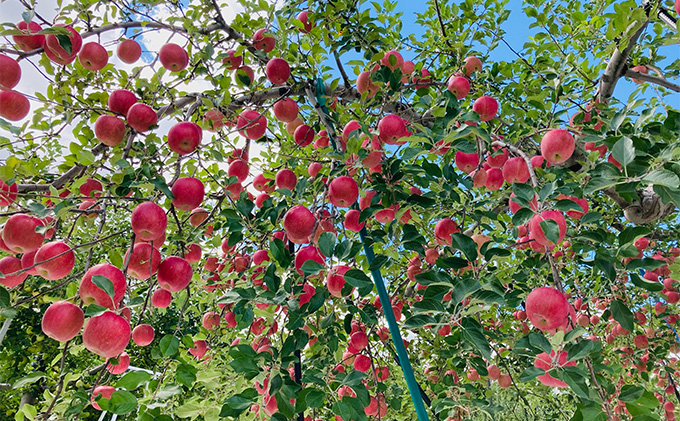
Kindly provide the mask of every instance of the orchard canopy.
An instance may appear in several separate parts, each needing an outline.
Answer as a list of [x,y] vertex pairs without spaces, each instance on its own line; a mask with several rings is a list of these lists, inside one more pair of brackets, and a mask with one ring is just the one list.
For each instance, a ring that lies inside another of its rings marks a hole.
[[680,242],[680,40],[676,25],[680,0],[565,0],[375,0],[1,0],[0,17],[0,420],[345,420],[674,420],[680,394]]

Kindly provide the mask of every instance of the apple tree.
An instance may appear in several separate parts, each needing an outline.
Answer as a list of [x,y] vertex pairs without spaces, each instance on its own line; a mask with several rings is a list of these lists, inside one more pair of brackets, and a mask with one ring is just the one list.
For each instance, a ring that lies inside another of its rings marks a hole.
[[408,2],[409,14],[396,1],[114,0],[5,0],[0,54],[0,419],[58,420],[358,420],[471,419],[674,420],[678,393],[680,234],[676,204],[680,202],[680,136],[678,32],[679,1],[657,0],[451,1]]

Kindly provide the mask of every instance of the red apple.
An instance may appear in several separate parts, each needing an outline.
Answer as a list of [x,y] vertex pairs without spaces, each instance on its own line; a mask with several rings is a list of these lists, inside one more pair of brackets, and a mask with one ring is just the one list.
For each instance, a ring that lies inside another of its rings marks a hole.
[[167,225],[167,217],[165,211],[158,205],[152,202],[142,202],[133,209],[131,217],[131,222],[132,230],[141,241],[151,241],[159,238],[164,235]]
[[238,86],[250,86],[254,82],[255,78],[254,72],[251,67],[246,65],[241,65],[237,70],[234,75],[234,77]]
[[315,133],[313,128],[306,124],[301,124],[303,125],[298,126],[295,131],[293,137],[295,142],[298,146],[303,147],[310,145],[314,140]]
[[464,59],[465,64],[464,65],[464,74],[469,75],[476,72],[481,71],[482,67],[482,63],[480,59],[473,56],[469,56]]
[[282,84],[286,82],[290,76],[291,72],[290,67],[287,61],[281,58],[273,58],[268,61],[266,66],[265,71],[267,77],[272,84]]
[[232,161],[229,167],[227,172],[229,176],[236,176],[239,183],[241,183],[246,180],[249,174],[249,166],[247,162],[238,158],[237,160]]
[[556,245],[551,240],[547,239],[540,224],[542,222],[548,219],[555,221],[558,224],[559,232],[557,244],[561,243],[566,234],[566,222],[562,212],[555,210],[549,210],[533,216],[529,223],[530,237],[535,240],[538,244],[552,248]]
[[44,239],[44,235],[36,232],[37,227],[44,225],[43,221],[30,215],[22,214],[16,214],[11,216],[6,222],[3,228],[2,233],[3,240],[6,246],[14,253],[24,253],[36,250],[41,246]]
[[393,114],[388,114],[379,121],[378,126],[379,136],[381,141],[387,144],[396,145],[403,144],[400,139],[408,135],[408,131],[406,127],[404,119],[397,115]]
[[[24,253],[21,258],[21,265],[22,269],[25,269],[34,265],[34,258],[37,251],[38,250],[36,250],[26,253]],[[38,275],[37,269],[35,267],[31,267],[33,268],[27,270],[25,273],[29,275]]]
[[67,301],[56,301],[50,305],[43,315],[41,324],[43,332],[49,337],[60,342],[65,342],[70,340],[77,336],[83,326],[84,320],[84,314],[80,307]]
[[40,34],[35,34],[42,30],[42,26],[35,22],[26,23],[25,21],[22,21],[17,24],[17,28],[22,31],[25,35],[13,35],[13,40],[19,49],[26,51],[34,50],[43,47],[45,40],[45,36]]
[[117,363],[115,364],[111,362],[107,365],[106,370],[112,374],[116,375],[123,374],[129,368],[130,364],[130,357],[126,352],[122,352],[117,358],[116,356]]
[[505,180],[508,184],[512,184],[515,182],[522,183],[526,183],[530,177],[529,170],[525,160],[520,157],[513,157],[508,160],[503,167],[502,172],[503,176]]
[[391,50],[386,52],[382,59],[380,63],[385,66],[391,70],[400,69],[404,66],[404,60],[401,54],[395,50]]
[[[144,280],[148,279],[157,272],[161,259],[159,251],[157,249],[146,243],[138,243],[134,245],[132,254],[129,259],[128,274],[135,279]],[[128,260],[129,250],[125,254],[125,260]]]
[[315,178],[318,174],[322,168],[322,167],[321,163],[317,162],[312,162],[308,167],[308,173],[310,177]]
[[359,194],[358,190],[358,186],[356,182],[352,177],[346,176],[340,176],[332,180],[328,187],[328,199],[334,206],[341,207],[349,207],[356,202]]
[[161,308],[167,308],[170,304],[172,300],[172,294],[168,291],[164,289],[160,288],[153,292],[151,299],[151,302],[154,307]]
[[174,43],[167,43],[160,48],[159,55],[159,59],[164,68],[172,72],[178,72],[183,70],[189,65],[189,58],[188,54],[184,48]]
[[483,96],[475,100],[473,104],[473,111],[478,113],[482,121],[488,121],[492,119],[496,116],[499,107],[497,101],[493,98],[489,96]]
[[359,222],[360,215],[360,211],[356,210],[348,210],[345,215],[344,225],[346,229],[355,232],[360,232],[366,224],[364,222],[360,223]]
[[194,243],[187,245],[187,251],[184,256],[185,260],[190,263],[194,263],[200,261],[202,254],[202,250],[201,245]]
[[243,56],[237,56],[235,50],[229,50],[225,52],[226,56],[222,60],[223,64],[225,64],[227,70],[234,71],[238,69],[241,65],[243,60]]
[[21,68],[16,60],[7,56],[3,54],[0,54],[0,88],[7,90],[13,89],[19,82],[21,78]]
[[486,162],[490,167],[495,168],[502,168],[507,161],[509,156],[509,152],[506,148],[494,147],[493,152],[487,152],[487,157]]
[[108,99],[108,107],[112,112],[124,115],[126,115],[131,107],[138,102],[136,95],[132,92],[124,89],[120,89],[112,92]]
[[117,390],[111,386],[101,385],[94,388],[93,393],[91,399],[91,403],[94,408],[100,411],[103,409],[99,405],[96,400],[99,397],[107,399],[111,399],[112,395]]
[[[70,51],[68,51],[60,44],[59,40],[55,34],[50,34],[45,37],[44,52],[49,59],[56,63],[64,65],[68,64],[74,61],[82,46],[82,38],[76,30],[70,26],[65,27],[70,33],[68,36],[70,40]],[[58,24],[54,26],[64,27],[66,25]]]
[[30,104],[28,99],[22,94],[18,92],[9,90],[0,90],[0,116],[11,121],[18,121],[26,117],[30,110]]
[[564,162],[572,156],[575,148],[575,142],[574,138],[568,130],[562,129],[556,129],[548,132],[542,137],[541,144],[541,152],[546,161],[552,164],[558,164]]
[[191,280],[193,273],[191,266],[185,259],[177,256],[170,256],[161,262],[158,268],[158,275],[157,277],[159,286],[171,292],[177,292],[187,287]]
[[109,115],[101,115],[96,121],[94,127],[94,133],[98,140],[105,145],[113,147],[120,143],[124,139],[126,132],[126,127],[124,121],[117,117]]
[[89,42],[83,46],[78,55],[79,61],[84,68],[93,71],[98,71],[105,67],[108,62],[108,52],[103,46],[96,42]]
[[[639,65],[631,68],[631,70],[644,74],[648,74],[649,69],[644,65]],[[639,84],[643,82],[644,81],[638,80],[640,79],[630,78],[637,84]]]
[[200,206],[204,199],[205,192],[204,189],[204,185],[199,179],[192,177],[181,177],[172,185],[172,193],[174,197],[172,203],[177,209],[185,211],[190,211]]
[[284,98],[276,102],[275,102],[272,108],[275,116],[279,121],[284,122],[292,122],[297,118],[299,109],[297,102],[290,98]]
[[368,356],[361,354],[360,354],[355,357],[353,364],[354,369],[360,372],[364,373],[368,371],[371,367],[371,360]]
[[350,338],[348,342],[348,347],[350,347],[357,352],[362,351],[368,344],[368,337],[366,333],[362,331],[356,331],[350,335]]
[[136,103],[129,108],[126,118],[128,125],[139,132],[145,132],[151,129],[151,127],[156,125],[158,117],[155,111],[148,105],[141,103]]
[[278,171],[275,178],[275,183],[277,188],[282,189],[284,188],[294,192],[297,182],[297,177],[293,171],[285,168]]
[[29,274],[25,272],[14,275],[9,275],[23,269],[20,259],[13,256],[7,256],[0,259],[0,273],[2,276],[0,279],[0,285],[3,285],[9,288],[12,288],[22,283],[26,279]]
[[130,64],[135,63],[141,56],[142,52],[141,47],[137,41],[131,39],[127,39],[122,41],[118,44],[117,51],[117,55],[120,60],[125,63]]
[[203,315],[202,320],[202,326],[207,330],[215,330],[219,326],[220,322],[220,315],[215,312],[208,312]]
[[303,28],[299,28],[300,32],[305,33],[309,33],[314,25],[308,20],[308,10],[303,10],[305,11],[301,11],[297,16],[297,19],[303,24]]
[[529,294],[525,302],[526,314],[532,324],[537,328],[541,330],[553,330],[565,324],[567,320],[570,305],[565,297],[561,292],[549,287],[542,287],[532,290]]
[[194,347],[189,349],[189,353],[198,359],[203,359],[208,349],[208,348],[207,344],[205,340],[194,340]]
[[454,159],[457,167],[463,172],[470,173],[478,167],[479,163],[479,157],[476,152],[472,153],[465,153],[461,151],[456,151]]
[[351,267],[344,265],[337,265],[332,268],[329,272],[326,279],[326,285],[328,290],[330,294],[336,297],[341,298],[343,295],[342,290],[347,281],[344,279],[344,275]]
[[151,325],[147,324],[140,324],[135,327],[132,332],[132,339],[137,346],[143,347],[148,345],[152,343],[154,338],[155,333],[154,329]]
[[201,208],[192,209],[189,219],[190,224],[193,226],[198,226],[202,224],[209,216],[209,214],[205,209]]
[[75,263],[75,255],[72,249],[66,243],[59,241],[54,241],[43,245],[37,251],[34,257],[34,262],[39,264],[35,268],[39,275],[48,280],[56,280],[64,278],[73,270]]
[[374,83],[371,79],[371,72],[365,71],[359,74],[356,80],[357,91],[361,94],[367,93],[367,100],[375,96],[379,90],[379,86]]
[[486,185],[487,179],[488,179],[488,175],[487,171],[482,168],[480,168],[480,169],[473,172],[471,174],[473,181],[473,187],[475,188],[479,188]]
[[201,142],[203,134],[202,129],[196,123],[190,122],[181,122],[174,125],[169,131],[167,137],[168,147],[174,152],[180,155],[184,155],[189,154],[195,151]]
[[14,183],[8,186],[4,181],[0,179],[0,207],[5,207],[9,206],[14,203],[17,197],[18,187],[16,183]]
[[267,120],[265,116],[253,110],[245,110],[239,115],[236,128],[242,136],[248,139],[255,140],[259,139],[264,136],[267,128]]
[[305,206],[297,205],[287,211],[283,219],[283,226],[286,233],[291,240],[299,240],[294,242],[304,243],[309,241],[314,229],[316,222],[315,216]]
[[300,269],[305,262],[309,260],[313,260],[322,265],[325,263],[325,258],[318,248],[312,245],[311,245],[300,248],[295,256],[294,262],[296,270],[302,275],[303,273]]
[[470,90],[470,85],[469,81],[466,77],[453,75],[448,79],[447,89],[459,100],[465,98],[468,94]]
[[[125,276],[121,270],[111,264],[105,263],[101,263],[90,268],[84,275],[80,283],[79,294],[84,304],[94,304],[111,309],[117,308],[124,297],[127,286]],[[96,285],[92,279],[95,276],[102,276],[110,281],[113,285],[114,295],[113,299],[103,290]]]
[[100,315],[90,318],[86,323],[83,332],[83,345],[90,351],[105,358],[113,358],[121,354],[130,341],[131,331],[128,321],[124,318],[110,311],[107,311]]
[[252,43],[253,41],[253,45],[256,49],[263,50],[267,53],[271,52],[274,48],[276,43],[275,37],[271,36],[271,32],[266,28],[261,28],[254,33]]
[[[559,351],[557,358],[553,349],[549,355],[545,352],[536,356],[534,366],[542,369],[548,371],[554,367],[576,366],[576,362],[574,361],[567,362],[567,352],[563,351]],[[564,388],[569,387],[566,383],[553,377],[547,373],[544,374],[537,377],[537,379],[546,386]]]
[[79,191],[82,196],[91,197],[100,197],[104,189],[102,183],[97,180],[90,178],[88,178],[85,183],[84,183],[79,187]]
[[435,238],[438,243],[444,245],[452,245],[452,240],[451,235],[460,231],[456,222],[449,218],[444,218],[437,222],[434,229]]

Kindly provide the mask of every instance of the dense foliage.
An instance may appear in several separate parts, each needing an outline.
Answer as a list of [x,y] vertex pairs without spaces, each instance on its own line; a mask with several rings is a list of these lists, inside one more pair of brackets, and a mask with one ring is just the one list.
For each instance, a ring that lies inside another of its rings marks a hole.
[[[581,1],[431,0],[413,5],[417,22],[404,25],[395,1],[338,0],[269,2],[261,1],[60,0],[44,13],[37,1],[3,1],[24,10],[22,22],[4,24],[0,52],[0,250],[0,419],[100,419],[103,410],[129,420],[220,419],[415,420],[414,400],[424,399],[429,419],[673,420],[678,393],[679,229],[675,203],[680,203],[679,37],[674,25],[680,1]],[[409,390],[398,355],[404,349],[387,324],[395,316],[418,386]],[[532,37],[516,41],[504,30],[525,21]],[[378,299],[381,274],[391,303]]]

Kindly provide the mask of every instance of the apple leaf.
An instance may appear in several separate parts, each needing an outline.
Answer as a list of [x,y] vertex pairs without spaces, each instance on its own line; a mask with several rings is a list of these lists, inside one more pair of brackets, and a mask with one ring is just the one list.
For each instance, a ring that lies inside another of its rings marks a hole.
[[644,278],[640,277],[638,273],[634,272],[630,272],[630,278],[633,284],[639,287],[649,291],[656,292],[663,290],[663,284],[659,282],[650,281]]
[[128,413],[137,408],[138,403],[136,397],[130,392],[123,390],[117,390],[112,394],[111,399],[100,397],[97,402],[103,410],[108,411],[114,414],[123,415]]
[[115,307],[114,299],[115,293],[113,283],[106,277],[102,275],[93,275],[91,279],[94,284],[101,290],[105,292],[111,299]]
[[242,392],[228,398],[223,405],[220,413],[220,417],[231,417],[236,418],[253,404],[260,395],[255,388],[248,388]]
[[169,357],[173,356],[178,353],[179,347],[179,342],[178,338],[170,334],[166,334],[160,341],[159,345],[162,355]]
[[118,380],[116,387],[125,389],[129,391],[135,390],[135,389],[149,381],[151,378],[150,374],[144,371],[131,371]]
[[37,371],[27,376],[21,378],[14,382],[11,389],[18,389],[26,385],[34,383],[44,377],[45,377],[45,373]]
[[624,136],[619,140],[615,143],[612,149],[612,154],[615,160],[619,162],[624,167],[630,164],[635,159],[636,151],[633,142],[630,138]]
[[477,260],[477,245],[471,238],[466,235],[458,233],[451,234],[452,240],[452,247],[462,251],[468,260],[473,261]]
[[333,255],[333,251],[335,246],[336,238],[336,234],[329,232],[323,232],[319,237],[318,245],[321,252],[324,256],[330,257]]
[[680,186],[680,180],[676,174],[668,170],[664,169],[657,169],[644,176],[641,181],[657,185],[661,185],[669,188],[676,189]]
[[628,307],[619,299],[616,299],[612,301],[610,308],[613,317],[622,327],[632,333],[634,329],[634,317],[632,313]]
[[72,53],[72,44],[71,39],[69,35],[58,34],[56,35],[55,35],[58,41],[58,43],[70,56]]
[[487,339],[483,332],[482,326],[474,319],[470,317],[463,317],[461,325],[463,329],[463,337],[474,345],[479,351],[486,360],[491,360],[491,350]]
[[9,293],[4,287],[0,286],[0,308],[9,308],[10,306],[10,297]]

